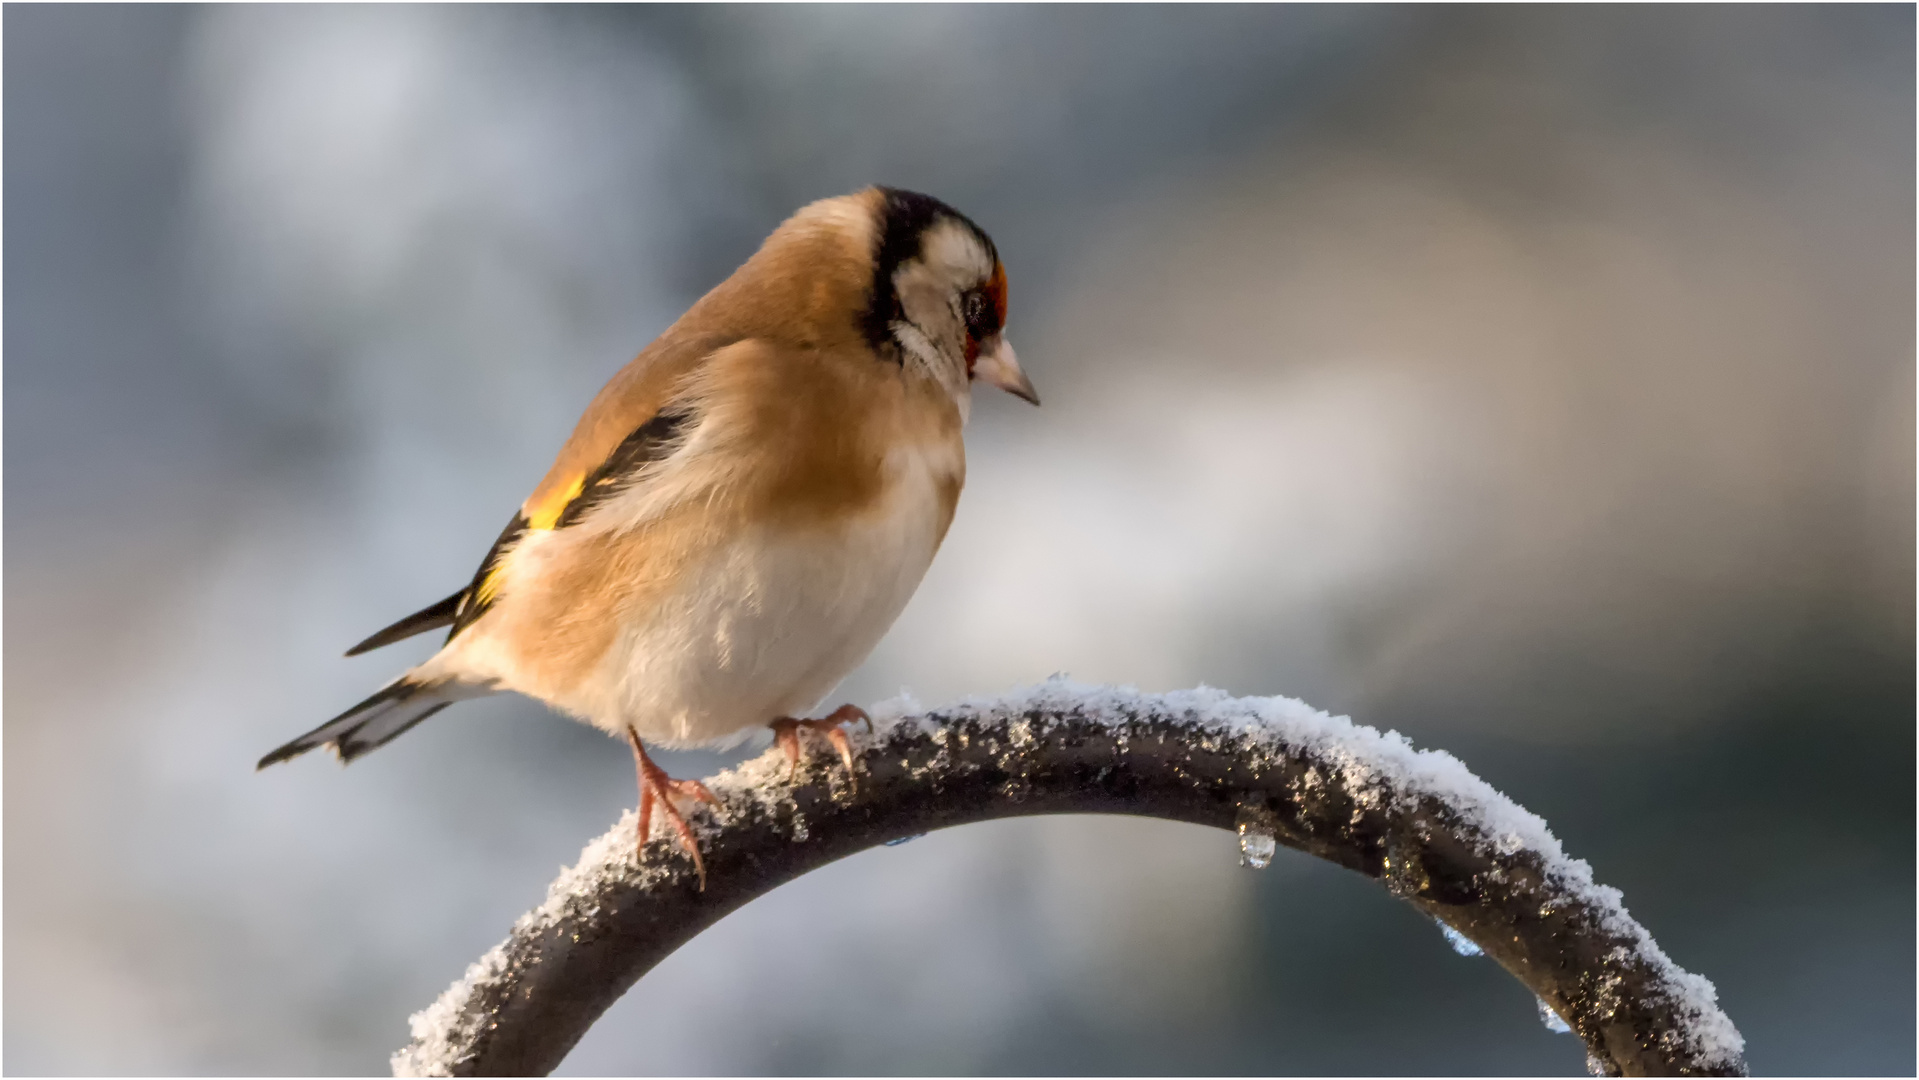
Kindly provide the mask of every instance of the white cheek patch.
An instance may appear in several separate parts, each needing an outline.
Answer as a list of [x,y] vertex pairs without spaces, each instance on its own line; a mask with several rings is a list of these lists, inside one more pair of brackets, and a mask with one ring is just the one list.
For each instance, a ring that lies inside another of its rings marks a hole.
[[940,365],[942,360],[940,352],[919,328],[915,324],[905,321],[895,321],[890,327],[896,341],[907,354],[930,368]]
[[894,290],[905,318],[891,323],[890,330],[911,364],[937,383],[959,404],[964,418],[969,397],[965,353],[965,328],[957,302],[962,293],[991,275],[995,259],[974,232],[961,223],[947,218],[928,228],[922,236],[920,254],[902,263],[893,274]]

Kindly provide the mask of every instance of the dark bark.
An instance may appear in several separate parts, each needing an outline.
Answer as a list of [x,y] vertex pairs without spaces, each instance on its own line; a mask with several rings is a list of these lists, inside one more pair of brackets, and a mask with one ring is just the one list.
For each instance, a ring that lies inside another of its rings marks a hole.
[[1412,755],[1402,742],[1272,699],[1238,701],[1204,692],[1156,697],[1055,683],[1007,700],[911,715],[858,739],[857,791],[830,754],[817,754],[791,787],[775,751],[709,782],[723,803],[723,823],[701,826],[709,884],[699,892],[691,861],[667,838],[648,844],[644,866],[633,863],[632,817],[587,851],[540,908],[414,1023],[415,1042],[394,1058],[396,1071],[460,1075],[544,1074],[554,1069],[603,1011],[660,960],[722,916],[799,875],[857,851],[931,830],[1002,817],[1057,813],[1119,813],[1271,833],[1278,842],[1372,877],[1401,899],[1464,934],[1566,1019],[1586,1044],[1593,1069],[1615,1075],[1744,1075],[1738,1033],[1713,1003],[1709,985],[1674,966],[1608,891],[1552,841],[1531,817],[1440,755]]

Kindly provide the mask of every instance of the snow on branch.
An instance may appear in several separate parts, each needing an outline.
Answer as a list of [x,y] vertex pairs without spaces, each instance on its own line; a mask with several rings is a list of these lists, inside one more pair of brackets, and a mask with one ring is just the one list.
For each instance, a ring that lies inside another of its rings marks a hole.
[[1740,1034],[1717,1005],[1711,982],[1678,968],[1625,909],[1618,890],[1595,883],[1588,863],[1568,857],[1542,821],[1475,776],[1457,759],[1284,698],[1236,698],[1208,689],[1158,695],[1055,681],[930,712],[904,699],[875,708],[876,733],[853,733],[859,773],[853,785],[831,755],[817,754],[796,787],[785,782],[785,759],[775,750],[706,781],[721,802],[719,817],[695,816],[710,881],[698,892],[692,863],[671,840],[655,839],[637,863],[631,811],[551,886],[547,899],[431,1006],[412,1018],[413,1043],[393,1057],[395,1075],[542,1075],[555,1068],[602,1012],[663,957],[730,912],[802,874],[866,848],[945,827],[1004,817],[1056,813],[1127,813],[1237,830],[1250,861],[1269,857],[1275,841],[1367,875],[1505,967],[1586,1042],[1589,1067],[1598,1075],[1745,1075]]

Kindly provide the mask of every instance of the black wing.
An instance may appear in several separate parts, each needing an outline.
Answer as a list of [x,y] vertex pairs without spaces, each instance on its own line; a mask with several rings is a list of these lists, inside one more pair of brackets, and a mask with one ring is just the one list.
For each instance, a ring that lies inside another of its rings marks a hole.
[[467,594],[464,590],[454,594],[379,631],[347,650],[346,656],[355,656],[439,627],[452,624],[457,617],[459,605]]
[[691,415],[689,409],[669,407],[657,413],[623,440],[604,461],[584,478],[580,491],[562,510],[553,527],[562,528],[578,522],[588,512],[617,494],[633,481],[643,466],[670,456]]

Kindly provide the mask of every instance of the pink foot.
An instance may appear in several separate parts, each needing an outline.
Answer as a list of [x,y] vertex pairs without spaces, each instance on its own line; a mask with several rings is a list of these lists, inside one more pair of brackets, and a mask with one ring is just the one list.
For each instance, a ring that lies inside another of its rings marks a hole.
[[638,843],[642,859],[645,845],[650,837],[652,807],[657,803],[676,831],[683,847],[693,859],[698,874],[700,891],[704,891],[706,879],[703,861],[696,839],[675,800],[693,799],[717,806],[719,801],[704,784],[696,780],[676,780],[669,777],[649,759],[636,732],[629,726],[627,733],[635,756],[640,792],[638,812]]
[[800,756],[799,733],[802,729],[824,735],[837,751],[849,774],[849,781],[853,782],[853,760],[851,750],[842,725],[854,722],[863,722],[870,733],[873,729],[870,717],[859,707],[848,704],[841,706],[826,718],[804,720],[787,717],[773,721],[770,725],[775,733],[775,741],[784,750],[789,761],[789,784],[795,779]]

